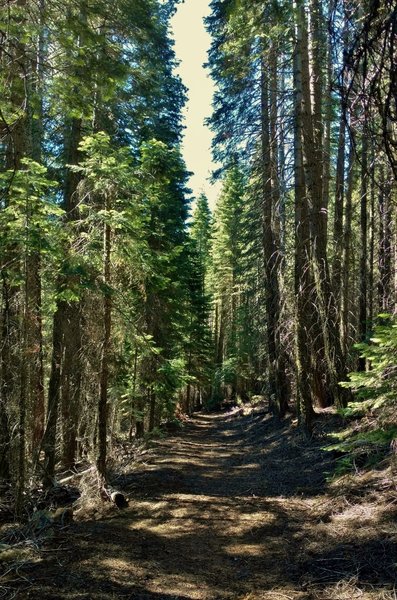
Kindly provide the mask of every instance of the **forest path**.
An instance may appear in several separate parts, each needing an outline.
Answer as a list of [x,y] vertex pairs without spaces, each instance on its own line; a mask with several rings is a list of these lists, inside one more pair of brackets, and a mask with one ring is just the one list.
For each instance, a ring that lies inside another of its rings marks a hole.
[[[394,554],[394,549],[383,545],[377,540],[371,520],[374,515],[360,515],[360,530],[355,526],[357,514],[341,516],[347,504],[327,494],[324,472],[331,468],[329,455],[321,451],[319,445],[308,443],[288,421],[277,425],[270,415],[238,417],[219,415],[200,415],[195,417],[179,435],[156,442],[146,464],[135,467],[118,482],[130,497],[130,506],[103,519],[73,523],[63,540],[64,548],[61,553],[49,553],[25,575],[29,585],[16,598],[87,600],[109,600],[119,598],[150,600],[310,600],[391,598],[391,575],[377,571],[381,552]],[[357,558],[355,551],[364,540],[367,550]]]

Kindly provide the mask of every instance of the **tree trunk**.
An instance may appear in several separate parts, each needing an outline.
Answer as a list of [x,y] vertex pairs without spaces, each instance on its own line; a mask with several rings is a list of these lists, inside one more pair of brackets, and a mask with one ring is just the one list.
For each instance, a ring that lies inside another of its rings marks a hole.
[[[25,277],[24,295],[22,316],[21,355],[20,378],[19,407],[18,436],[18,471],[16,501],[16,510],[17,514],[21,514],[24,502],[24,494],[26,471],[26,418],[30,384],[29,377],[29,301],[29,288],[27,268],[27,254],[28,250],[26,248],[25,266],[24,279]],[[29,224],[27,224],[27,232],[29,229]]]
[[302,31],[299,25],[300,13],[300,0],[296,0],[294,4],[297,17],[297,22],[295,30],[293,75],[294,83],[294,158],[295,198],[295,284],[296,306],[296,343],[297,395],[298,419],[307,432],[311,432],[314,413],[312,402],[310,376],[311,372],[310,341],[309,336],[310,316],[310,238],[309,211],[304,174],[302,140],[303,135],[302,102],[302,54],[301,50],[302,38]]
[[138,369],[138,350],[136,347],[134,352],[133,375],[132,379],[131,402],[131,410],[130,421],[129,440],[132,441],[133,432],[134,428],[134,424],[136,423],[136,416],[135,412],[136,406],[136,388]]
[[334,217],[333,244],[332,284],[338,308],[338,313],[340,317],[341,287],[342,276],[343,226],[343,219],[345,195],[345,164],[346,142],[346,129],[345,116],[341,114],[339,127],[338,148],[336,171],[335,194]]
[[285,234],[285,207],[281,208],[283,201],[281,197],[279,167],[280,145],[278,133],[278,105],[279,101],[278,86],[278,62],[279,49],[276,44],[272,43],[269,56],[270,70],[270,155],[272,190],[272,227],[274,231],[274,249],[275,253],[274,266],[275,299],[273,301],[275,305],[276,339],[276,376],[278,411],[280,417],[284,417],[288,410],[289,388],[287,377],[287,365],[286,352],[281,340],[282,314],[282,305],[280,289],[282,284],[284,259],[282,245],[282,239]]
[[[30,401],[33,417],[31,442],[33,451],[34,462],[36,462],[44,431],[45,423],[45,404],[44,381],[43,350],[42,315],[41,255],[40,250],[36,249],[29,258],[27,269],[29,280],[29,300],[31,317],[30,334],[30,377],[31,397]],[[39,13],[40,31],[38,42],[38,50],[33,60],[32,69],[34,78],[31,84],[33,99],[32,103],[35,107],[35,112],[33,116],[33,107],[29,111],[29,118],[31,133],[32,157],[36,162],[40,163],[42,159],[43,127],[43,83],[44,75],[43,71],[45,58],[44,22],[45,0],[39,0]]]
[[144,412],[144,393],[143,389],[141,389],[138,396],[137,401],[137,414],[135,424],[136,436],[137,440],[143,438],[145,433]]
[[[269,404],[271,411],[280,416],[284,416],[288,407],[288,401],[284,384],[286,376],[281,358],[280,328],[280,296],[279,289],[280,249],[276,239],[275,223],[276,203],[279,197],[278,178],[278,153],[276,135],[277,105],[277,64],[275,48],[269,52],[269,61],[262,57],[261,78],[261,115],[262,129],[261,133],[262,163],[262,198],[263,246],[265,273],[266,312]],[[268,77],[269,67],[271,71],[271,85]]]
[[32,441],[32,445],[34,460],[35,462],[37,458],[37,450],[40,446],[44,434],[45,420],[44,368],[43,361],[42,307],[41,290],[41,257],[36,251],[30,258],[27,270],[30,278],[30,294],[31,318],[30,353],[31,371],[30,375],[31,397],[31,404],[33,408]]
[[304,4],[303,0],[297,0],[297,29],[299,33],[299,37],[301,72],[301,112],[303,141],[302,148],[305,164],[305,175],[307,200],[311,209],[310,230],[311,243],[307,247],[307,268],[312,270],[312,276],[308,278],[309,286],[306,291],[317,310],[310,327],[311,344],[314,351],[312,359],[312,388],[316,402],[321,406],[326,406],[329,402],[328,367],[326,353],[327,342],[324,337],[328,296],[324,295],[324,286],[327,276],[326,240],[327,236],[327,218],[326,209],[323,205],[323,169],[321,140],[322,140],[321,91],[319,83],[319,74],[316,70],[317,62],[313,61],[312,68],[313,72],[311,78],[309,55],[309,42]]
[[63,439],[62,458],[62,463],[65,468],[73,468],[76,459],[77,447],[77,434],[81,392],[82,369],[81,362],[82,339],[81,314],[81,306],[79,302],[67,305],[64,317],[64,353],[62,367],[61,392],[62,408],[62,435]]
[[[321,407],[334,402],[342,405],[346,403],[346,396],[337,384],[345,375],[338,323],[338,313],[331,283],[327,252],[328,195],[324,193],[323,168],[324,157],[323,146],[322,92],[323,88],[321,57],[326,55],[322,33],[322,23],[321,8],[318,0],[312,0],[311,45],[311,57],[308,50],[308,37],[304,3],[299,0],[298,5],[297,23],[300,30],[302,65],[302,107],[303,149],[306,162],[307,194],[311,203],[311,239],[312,245],[311,260],[313,285],[312,298],[317,314],[312,324],[311,330],[312,344],[315,351],[313,358],[313,378],[316,400]],[[310,72],[312,83],[310,87]]]
[[51,361],[51,367],[48,391],[48,397],[47,418],[46,427],[43,439],[43,446],[45,458],[44,463],[44,467],[43,484],[47,487],[51,487],[54,483],[54,479],[56,459],[56,449],[57,425],[60,397],[61,370],[61,366],[63,350],[63,317],[66,309],[65,302],[59,301],[54,315],[53,324],[52,356]]
[[154,430],[155,426],[156,404],[156,396],[154,391],[152,386],[148,392],[149,398],[149,418],[148,431],[151,432]]
[[[26,285],[25,272],[26,248],[15,242],[5,246],[0,266],[3,283],[3,317],[1,347],[0,389],[1,421],[6,426],[1,435],[0,463],[2,473],[6,478],[11,474],[11,433],[9,429],[8,417],[13,401],[18,405],[17,446],[18,450],[16,472],[16,509],[21,512],[25,479],[26,411],[28,395],[28,375],[26,362],[27,358]],[[8,79],[12,109],[20,112],[11,127],[7,127],[5,168],[17,172],[23,168],[22,159],[29,154],[30,144],[28,125],[28,107],[29,99],[28,92],[27,55],[25,43],[18,39],[10,48],[9,57],[10,61]],[[19,11],[15,19],[23,31],[25,27],[25,18],[26,0],[17,0],[15,4]],[[4,206],[11,206],[12,200],[6,195]],[[18,280],[24,281],[22,287]],[[21,291],[22,301],[18,297]]]
[[[48,396],[48,412],[46,429],[50,428],[50,432],[45,434],[45,451],[46,455],[45,464],[45,477],[46,485],[50,485],[54,478],[55,460],[55,447],[50,449],[50,444],[56,444],[57,430],[57,421],[61,399],[63,407],[71,406],[73,411],[77,403],[67,391],[71,389],[70,383],[76,375],[78,384],[81,376],[81,364],[80,358],[81,342],[80,301],[67,302],[59,298],[53,320],[53,344]],[[65,177],[63,204],[67,222],[74,222],[79,218],[77,191],[80,175],[68,168]],[[77,165],[80,159],[78,147],[81,139],[82,119],[72,119],[68,133],[65,135],[66,159],[68,165]],[[63,274],[59,277],[57,284],[57,290],[60,295],[69,288],[78,289],[79,281],[78,276]],[[68,440],[68,448],[64,453],[67,457],[68,465],[73,464],[76,445],[71,435]],[[63,423],[65,430],[69,432],[75,431],[76,415],[73,414],[69,423]],[[68,359],[65,371],[63,370],[65,355]],[[68,262],[69,249],[67,247],[65,263]],[[61,387],[63,383],[65,389],[61,397]]]
[[[361,162],[361,176],[360,199],[360,279],[359,302],[359,322],[358,335],[361,342],[367,340],[368,324],[367,318],[368,280],[368,206],[368,132],[367,127],[364,127],[362,137]],[[358,365],[358,370],[363,371],[367,368],[365,358],[360,357]]]
[[[98,451],[97,466],[99,474],[106,480],[107,433],[108,415],[108,394],[109,372],[110,348],[112,302],[110,291],[111,279],[111,229],[110,225],[106,223],[104,227],[104,250],[103,273],[104,292],[103,309],[103,340],[100,371],[100,382],[98,410]],[[110,199],[107,199],[106,211],[110,211]]]
[[393,282],[392,261],[392,228],[391,187],[390,183],[391,179],[391,173],[386,179],[382,171],[379,194],[379,244],[378,265],[379,271],[378,294],[378,301],[379,311],[383,313],[393,313],[392,287]]
[[340,324],[343,356],[343,361],[346,363],[348,353],[350,345],[349,316],[350,311],[351,279],[353,270],[352,265],[352,228],[353,206],[352,201],[354,182],[354,175],[355,153],[354,133],[352,131],[352,138],[350,142],[347,177],[345,205],[345,219],[343,237],[341,293],[341,320]]
[[11,327],[10,321],[11,315],[9,284],[8,278],[2,268],[1,274],[2,276],[2,301],[3,305],[2,318],[2,326],[0,364],[0,478],[8,480],[10,477],[10,445],[11,441],[9,423],[8,410],[10,405],[11,393],[10,383],[12,382],[11,364],[10,357],[10,345],[11,337],[9,334]]
[[369,222],[369,244],[368,277],[368,326],[371,331],[373,327],[374,313],[374,278],[375,280],[374,269],[375,243],[376,213],[375,215],[375,188],[376,184],[375,179],[375,156],[374,149],[372,146],[369,177],[370,177],[370,199]]

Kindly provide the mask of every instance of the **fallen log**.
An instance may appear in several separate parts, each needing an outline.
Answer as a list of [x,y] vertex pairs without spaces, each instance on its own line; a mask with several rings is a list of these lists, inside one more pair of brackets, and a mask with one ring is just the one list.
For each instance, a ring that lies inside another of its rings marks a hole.
[[128,505],[128,500],[125,495],[121,492],[108,487],[102,487],[100,492],[101,498],[105,501],[109,501],[116,505],[119,508],[126,508]]
[[61,485],[73,480],[79,478],[85,474],[86,474],[97,469],[94,465],[83,471],[76,473],[73,474],[63,479],[58,482]]
[[[101,477],[102,481],[100,483],[100,492],[101,498],[105,501],[109,501],[116,505],[119,508],[126,508],[128,505],[128,500],[125,495],[121,492],[105,485]],[[94,465],[78,473],[73,474],[57,482],[61,485],[67,483],[84,475],[97,469],[95,465]]]

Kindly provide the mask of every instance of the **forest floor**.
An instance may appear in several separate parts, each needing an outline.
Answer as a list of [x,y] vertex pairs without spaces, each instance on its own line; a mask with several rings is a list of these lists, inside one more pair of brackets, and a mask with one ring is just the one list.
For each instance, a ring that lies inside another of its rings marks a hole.
[[396,560],[397,546],[396,494],[390,495],[391,473],[380,470],[331,483],[324,474],[333,470],[333,456],[321,450],[327,438],[325,419],[318,424],[316,442],[306,440],[289,419],[278,424],[268,414],[252,414],[244,416],[199,414],[189,421],[182,432],[156,442],[139,464],[132,464],[126,472],[118,477],[117,486],[129,495],[129,507],[120,511],[114,507],[105,514],[83,511],[70,526],[61,529],[29,560],[9,571],[0,588],[0,598],[25,598],[43,600],[113,600],[119,598],[135,600],[395,600],[397,596]]

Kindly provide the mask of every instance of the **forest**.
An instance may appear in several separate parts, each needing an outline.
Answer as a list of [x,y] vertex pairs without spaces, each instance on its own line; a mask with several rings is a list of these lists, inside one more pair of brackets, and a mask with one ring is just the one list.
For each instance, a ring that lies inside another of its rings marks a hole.
[[[265,406],[267,432],[256,448],[266,447],[265,438],[292,426],[311,462],[322,454],[324,428],[331,434],[345,427],[329,448],[341,473],[386,463],[395,506],[395,481],[389,471],[395,467],[397,360],[397,4],[392,0],[212,0],[205,26],[212,40],[206,67],[215,84],[212,114],[206,124],[214,133],[212,153],[219,167],[212,175],[223,184],[215,207],[211,207],[204,193],[193,198],[182,153],[184,122],[181,114],[189,93],[176,71],[178,64],[170,22],[180,3],[174,0],[0,0],[0,516],[10,497],[13,519],[29,519],[36,494],[49,497],[63,479],[93,468],[102,502],[112,479],[119,448],[142,448],[168,435],[188,435],[186,470],[203,451],[202,460],[215,460],[209,450],[214,422],[225,437],[241,423]],[[355,598],[359,595],[296,595],[280,588],[278,595],[221,595],[190,595],[186,592],[136,592],[130,598],[239,598],[248,600],[274,598]],[[397,580],[388,567],[387,581],[363,598],[395,598]],[[118,595],[45,595],[41,598],[127,598],[119,588]],[[281,470],[300,469],[283,445]],[[199,449],[201,431],[208,443]],[[393,556],[396,541],[384,553]],[[40,597],[23,592],[15,598]]]

